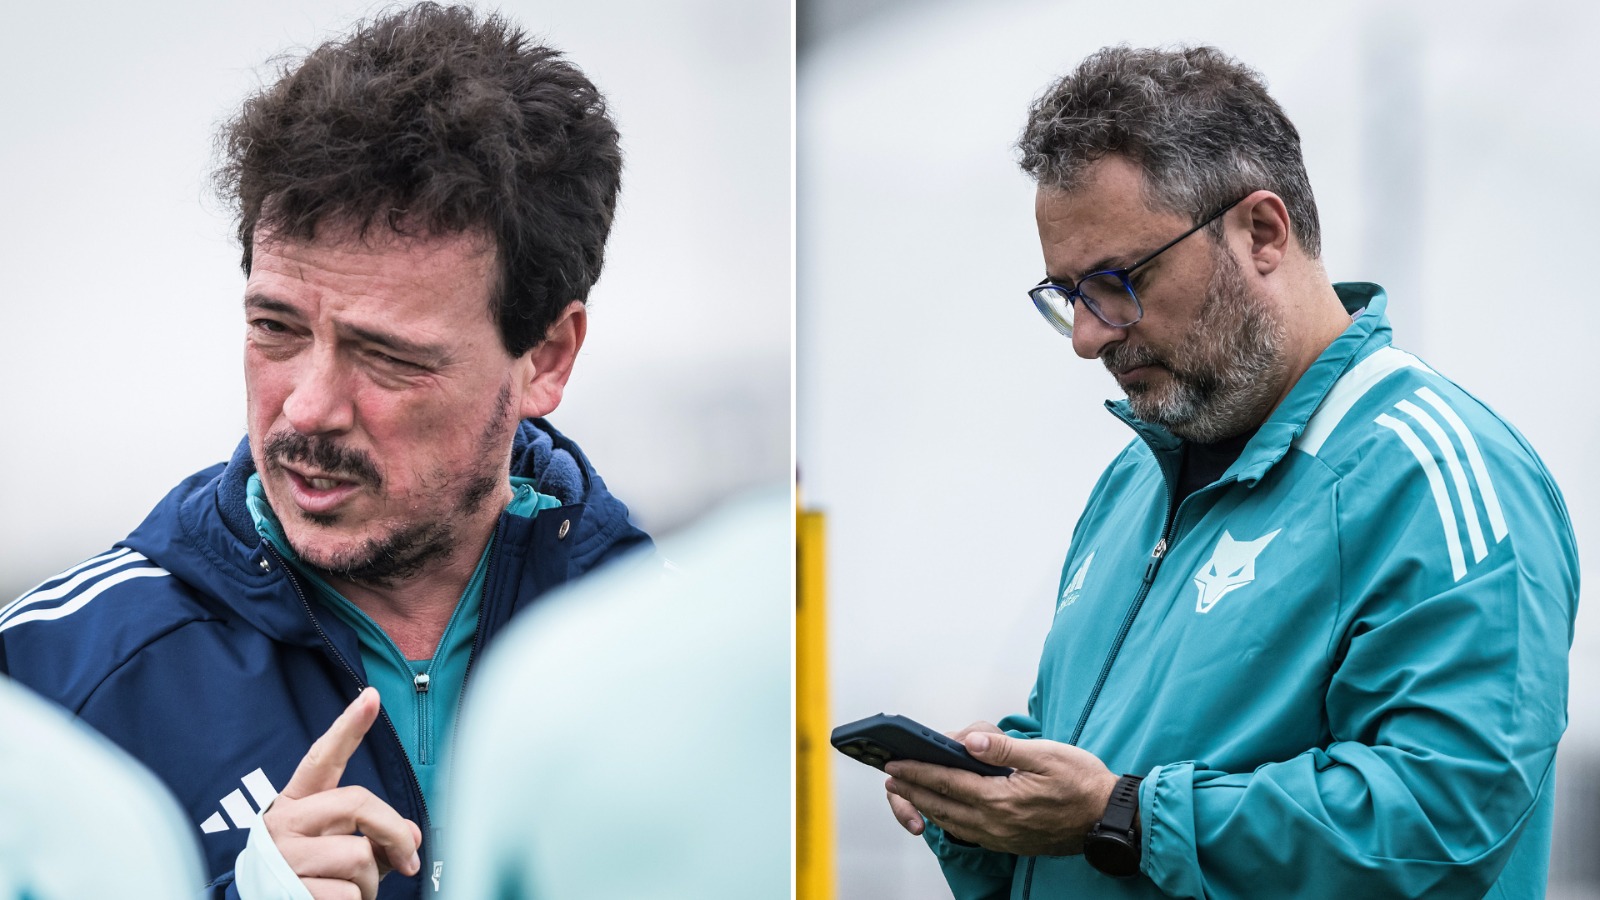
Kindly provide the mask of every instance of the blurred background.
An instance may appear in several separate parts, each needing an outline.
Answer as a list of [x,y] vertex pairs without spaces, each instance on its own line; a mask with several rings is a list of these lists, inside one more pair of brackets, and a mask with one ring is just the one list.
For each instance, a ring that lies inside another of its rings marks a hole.
[[[344,0],[286,0],[269,4],[205,0],[11,5],[0,40],[0,356],[0,603],[121,538],[184,476],[227,457],[244,432],[242,277],[230,215],[209,191],[213,132],[253,87],[276,78],[272,57],[334,37],[382,4]],[[605,92],[621,131],[626,158],[623,190],[603,276],[592,294],[589,335],[555,424],[579,443],[643,528],[665,534],[750,484],[781,484],[790,477],[791,203],[791,12],[788,0],[512,0],[497,7],[535,36],[565,51]]]
[[[827,514],[831,717],[837,724],[883,710],[948,729],[1024,709],[1072,529],[1096,476],[1132,434],[1100,407],[1117,386],[1041,320],[1023,293],[1042,276],[1029,181],[1015,166],[1012,147],[1032,97],[1103,44],[1213,43],[1259,70],[1300,130],[1322,217],[1326,266],[1334,280],[1375,280],[1389,288],[1396,341],[1488,402],[1528,436],[1564,490],[1589,573],[1600,572],[1594,544],[1600,497],[1593,459],[1600,418],[1587,400],[1600,368],[1593,345],[1600,319],[1588,270],[1600,232],[1593,206],[1600,195],[1600,120],[1593,109],[1600,73],[1587,62],[1600,35],[1600,7],[1572,2],[1260,4],[1139,0],[1111,4],[1063,0],[803,0],[799,8],[797,147],[797,457],[804,500]],[[1581,610],[1572,658],[1571,724],[1560,755],[1560,798],[1550,897],[1599,898],[1600,704],[1600,635],[1595,608]],[[930,853],[886,814],[881,774],[832,753],[839,897],[884,900],[949,896]]]

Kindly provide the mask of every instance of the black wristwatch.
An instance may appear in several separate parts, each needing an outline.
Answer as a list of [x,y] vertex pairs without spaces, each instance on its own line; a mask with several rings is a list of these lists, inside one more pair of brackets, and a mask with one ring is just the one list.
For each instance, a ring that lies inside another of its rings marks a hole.
[[1093,826],[1084,839],[1084,854],[1086,861],[1098,871],[1114,877],[1127,877],[1139,873],[1141,854],[1141,839],[1137,823],[1139,786],[1143,777],[1124,774],[1116,783],[1102,818]]

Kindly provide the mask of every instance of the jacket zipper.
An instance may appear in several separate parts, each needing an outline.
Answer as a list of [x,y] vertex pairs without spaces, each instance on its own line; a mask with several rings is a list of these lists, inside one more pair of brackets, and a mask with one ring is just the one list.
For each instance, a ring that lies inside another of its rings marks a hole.
[[[431,691],[431,676],[432,660],[427,671],[413,674],[413,684],[416,709],[418,765],[430,765],[435,762],[433,741],[434,729],[433,719],[434,695]],[[499,544],[499,525],[492,538],[488,549],[490,554],[485,574],[483,591],[486,596]],[[480,596],[478,621],[463,678],[470,669],[472,659],[478,645],[478,636],[481,632],[483,619],[483,600]],[[454,616],[446,627],[446,635],[454,622]],[[434,660],[440,649],[436,646]],[[402,660],[409,666],[409,660]]]
[[432,704],[429,691],[431,678],[428,672],[414,674],[413,681],[416,704],[416,716],[418,732],[418,764],[427,765],[432,763],[431,718]]
[[1127,612],[1099,673],[1098,677],[1085,703],[1068,743],[1076,746],[1112,667],[1139,611],[1150,590],[1167,549],[1176,524],[1171,480],[1162,465],[1162,471],[1166,500],[1164,511],[1162,534],[1152,551],[1143,575],[1139,590]]
[[[435,702],[431,690],[431,661],[427,672],[414,674],[413,682],[418,728],[418,755],[420,764],[429,765],[434,762],[432,711]],[[466,678],[470,673],[484,629],[484,611],[502,540],[503,522],[497,524],[495,532],[491,537],[487,550],[489,557],[486,567],[480,595],[478,618],[466,666],[463,671],[462,692],[457,698],[457,714],[465,688]],[[452,616],[452,622],[446,625],[447,633],[454,622]],[[455,742],[452,738],[451,749],[455,749]]]
[[[457,726],[460,724],[460,707],[465,697],[466,688],[479,648],[482,644],[488,619],[487,615],[498,557],[498,550],[502,545],[506,521],[502,520],[497,526],[491,541],[490,555],[483,584],[483,594],[480,600],[477,626],[462,679],[461,692],[457,699]],[[429,690],[428,677],[424,674],[417,676],[421,683],[416,685],[418,691],[419,715],[423,707],[423,698]],[[459,727],[452,731],[450,743],[453,756],[457,748]],[[425,825],[425,832],[433,837],[435,846],[439,846],[440,833],[427,830],[432,825]],[[435,862],[435,867],[442,869],[443,860]]]
[[1070,738],[1067,743],[1077,745],[1092,710],[1129,631],[1149,592],[1168,546],[1168,534],[1163,534],[1152,552],[1144,573],[1139,591],[1125,616]]
[[[355,671],[334,645],[313,612],[306,595],[283,558],[268,541],[266,548],[275,560],[299,598],[308,617],[330,653],[348,673],[357,687],[358,692],[368,686]],[[427,804],[414,769],[405,754],[403,744],[393,723],[387,713],[381,713],[396,746],[400,749],[410,781],[413,797],[421,814],[422,821],[420,825],[423,835],[431,835],[431,820]],[[422,856],[423,866],[418,876],[427,870],[430,853]]]
[[[1169,545],[1169,540],[1176,526],[1172,498],[1171,483],[1163,468],[1163,478],[1166,489],[1166,500],[1163,533],[1152,551],[1144,572],[1139,591],[1125,616],[1073,731],[1067,743],[1076,746],[1128,633],[1150,590]],[[1021,900],[1029,900],[1036,858],[1028,857]]]
[[[1107,678],[1110,670],[1152,584],[1168,546],[1167,536],[1163,535],[1154,549],[1145,570],[1140,590],[1125,617],[1068,743],[1076,746],[1092,709]],[[1036,858],[1028,856],[1022,900],[1029,900]]]

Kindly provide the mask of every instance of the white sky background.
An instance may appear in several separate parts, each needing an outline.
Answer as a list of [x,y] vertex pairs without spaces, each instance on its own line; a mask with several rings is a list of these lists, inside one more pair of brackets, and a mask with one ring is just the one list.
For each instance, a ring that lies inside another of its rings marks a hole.
[[[1015,168],[1012,147],[1032,96],[1102,44],[1214,43],[1259,69],[1301,132],[1323,222],[1325,264],[1334,280],[1375,280],[1389,287],[1396,340],[1487,401],[1529,437],[1565,492],[1588,572],[1600,572],[1593,545],[1600,509],[1594,456],[1600,425],[1591,396],[1600,365],[1593,345],[1600,319],[1589,265],[1599,245],[1600,136],[1593,48],[1600,37],[1600,10],[1579,3],[1260,4],[956,0],[903,7],[818,46],[799,61],[797,457],[806,502],[828,512],[832,718],[838,723],[885,710],[948,729],[1023,709],[1052,610],[1059,571],[1075,521],[1099,472],[1132,435],[1100,407],[1118,389],[1100,365],[1079,360],[1024,297],[1042,273],[1029,181]],[[932,857],[887,816],[879,773],[834,757],[840,897],[885,900],[947,896]],[[1594,760],[1600,749],[1600,699],[1592,690],[1600,658],[1595,609],[1582,610],[1573,655],[1571,726],[1563,751],[1563,816],[1554,875],[1572,882],[1593,837],[1570,823],[1594,802]],[[1589,896],[1570,885],[1553,884],[1551,896]]]
[[[357,2],[88,2],[10,4],[0,36],[0,419],[0,590],[9,595],[125,536],[169,488],[194,470],[225,459],[244,433],[242,284],[230,216],[209,194],[212,134],[250,89],[273,75],[264,62],[284,50],[313,46],[379,6]],[[789,478],[790,212],[790,9],[783,0],[552,0],[501,4],[506,15],[565,52],[607,93],[626,155],[622,198],[602,279],[592,294],[589,337],[555,424],[577,441],[645,528],[673,528],[740,487]]]

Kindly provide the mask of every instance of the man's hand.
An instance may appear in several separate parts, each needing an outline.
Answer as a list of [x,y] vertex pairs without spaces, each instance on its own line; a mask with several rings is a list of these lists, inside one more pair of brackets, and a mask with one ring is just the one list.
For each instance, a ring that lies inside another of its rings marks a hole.
[[[922,815],[912,803],[890,791],[887,795],[888,802],[897,821],[912,835],[921,835],[925,829]],[[1004,734],[994,725],[987,722],[979,721],[957,731],[945,732],[946,736],[964,742],[967,735],[975,733]]]
[[420,870],[419,849],[422,837],[420,828],[362,786],[339,787],[346,764],[377,717],[380,705],[376,689],[366,688],[311,747],[263,819],[282,856],[316,900],[375,900],[380,879],[393,869],[410,876]]
[[1010,776],[982,776],[953,768],[906,760],[891,762],[885,769],[892,777],[885,783],[897,819],[914,835],[923,830],[919,812],[952,836],[994,850],[1027,856],[1075,854],[1081,852],[1083,836],[1103,814],[1118,778],[1095,755],[1074,746],[1041,739],[1027,740],[1008,737],[986,723],[978,723],[952,735],[962,740],[970,753],[982,762],[1015,768]]

